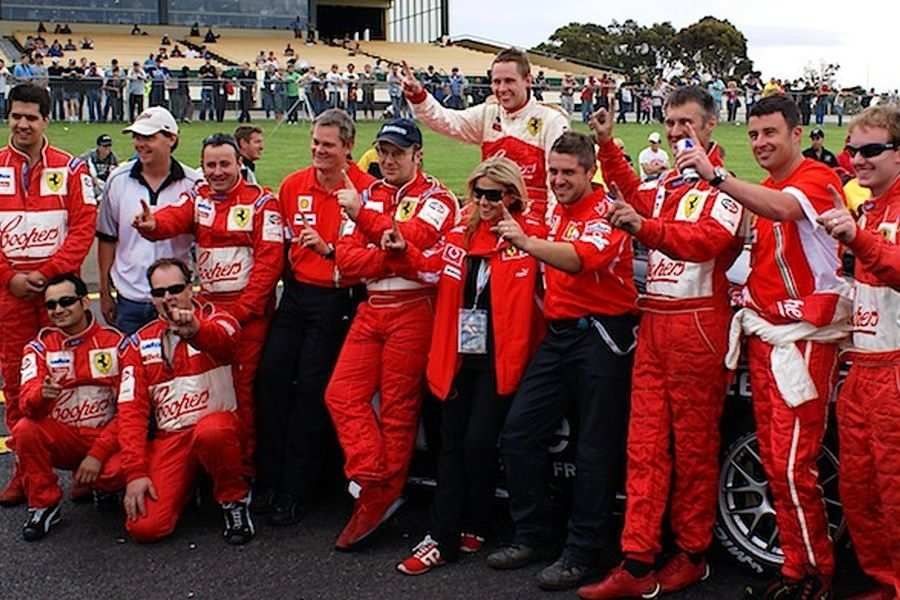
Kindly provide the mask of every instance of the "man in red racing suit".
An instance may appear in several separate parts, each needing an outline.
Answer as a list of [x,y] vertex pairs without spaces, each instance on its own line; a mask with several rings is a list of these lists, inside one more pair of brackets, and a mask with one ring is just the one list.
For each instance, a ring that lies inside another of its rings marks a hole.
[[481,146],[482,159],[499,156],[510,159],[521,169],[531,204],[529,211],[540,218],[550,219],[553,210],[547,210],[553,194],[549,191],[547,163],[552,145],[568,127],[568,117],[564,111],[541,103],[533,97],[531,67],[526,54],[518,49],[504,49],[494,58],[491,68],[491,96],[484,102],[464,110],[456,110],[445,107],[424,88],[406,66],[404,70],[404,91],[415,118],[422,121],[430,128],[449,137]]
[[62,493],[54,468],[73,470],[76,482],[106,493],[116,492],[124,486],[118,454],[117,425],[115,418],[119,374],[117,352],[122,336],[116,329],[99,325],[88,309],[87,287],[79,277],[69,273],[49,279],[45,295],[48,313],[55,326],[43,329],[24,349],[21,372],[20,405],[22,414],[13,431],[16,442],[18,463],[28,502],[29,518],[22,531],[26,542],[41,539],[58,520]]
[[[375,141],[384,178],[371,185],[361,198],[350,185],[339,193],[338,200],[350,219],[336,248],[336,263],[343,277],[365,279],[369,299],[359,307],[326,390],[325,399],[345,455],[345,473],[357,498],[351,519],[336,541],[336,548],[347,551],[370,534],[399,507],[417,429],[423,380],[433,323],[434,286],[395,275],[401,269],[391,266],[391,254],[402,252],[408,244],[422,251],[434,246],[457,221],[457,200],[443,185],[420,171],[422,137],[413,121],[400,119],[385,123]],[[379,411],[373,410],[372,397],[380,391]]]
[[[173,532],[182,509],[189,499],[192,483],[200,466],[209,473],[213,483],[213,496],[222,506],[225,519],[225,540],[230,544],[245,544],[255,535],[249,511],[249,486],[242,473],[241,432],[233,374],[233,365],[239,353],[240,326],[235,318],[209,304],[194,303],[190,285],[191,277],[187,266],[176,259],[160,259],[147,269],[154,305],[160,316],[124,341],[120,352],[121,378],[119,394],[119,439],[122,451],[122,466],[127,482],[124,504],[127,530],[137,542],[153,542]],[[153,439],[148,439],[151,414],[156,429]]]
[[181,202],[152,213],[147,207],[136,225],[144,237],[151,240],[166,239],[191,232],[196,238],[196,261],[201,286],[200,301],[214,303],[218,309],[227,311],[241,323],[241,352],[237,355],[235,379],[243,440],[243,459],[246,476],[252,476],[255,438],[253,385],[263,346],[274,309],[275,288],[283,267],[283,229],[279,204],[273,195],[256,184],[247,183],[240,175],[239,155],[230,135],[218,135],[205,139],[202,155],[205,182],[199,182],[191,193],[184,195]]
[[[11,135],[9,144],[0,150],[0,317],[6,328],[0,338],[0,362],[6,402],[5,417],[8,431],[12,431],[21,414],[18,403],[19,389],[19,369],[23,347],[36,336],[41,326],[49,324],[42,303],[43,286],[51,278],[65,272],[78,272],[90,248],[95,228],[97,205],[91,176],[84,161],[50,145],[43,134],[49,122],[49,95],[46,89],[29,84],[21,84],[12,89],[8,98]],[[20,505],[26,499],[20,480],[14,475],[0,497],[0,506]]]
[[[709,575],[705,554],[711,542],[718,491],[719,423],[727,390],[728,372],[723,364],[731,315],[726,272],[740,251],[743,207],[705,181],[687,180],[673,168],[657,179],[643,184],[612,139],[612,115],[602,108],[592,119],[599,147],[599,159],[606,182],[617,186],[627,203],[618,202],[608,218],[615,226],[625,229],[650,249],[645,293],[638,301],[643,311],[633,371],[628,441],[626,512],[621,544],[626,560],[601,583],[581,589],[584,598],[614,598],[680,590]],[[714,99],[699,87],[684,87],[672,92],[666,103],[666,128],[670,146],[685,137],[706,149],[713,165],[722,166],[718,145],[710,140],[716,124]],[[662,549],[662,522],[667,506],[678,552],[658,571],[654,572],[655,561]]]
[[859,563],[880,586],[862,598],[891,600],[900,596],[900,468],[900,326],[900,248],[898,234],[900,226],[900,109],[878,106],[866,110],[851,122],[847,151],[851,154],[862,185],[872,191],[873,199],[865,203],[859,225],[843,206],[823,214],[819,222],[838,240],[848,247],[855,256],[855,294],[852,322],[852,345],[847,356],[851,362],[849,375],[842,387],[837,407],[841,457],[840,496]]

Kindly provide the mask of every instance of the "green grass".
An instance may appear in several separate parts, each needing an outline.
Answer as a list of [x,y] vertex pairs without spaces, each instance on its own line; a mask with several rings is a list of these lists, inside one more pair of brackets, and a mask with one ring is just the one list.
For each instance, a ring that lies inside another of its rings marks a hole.
[[[257,167],[259,181],[277,190],[280,180],[289,173],[310,163],[309,138],[309,126],[306,122],[295,126],[282,125],[276,132],[273,121],[257,121],[265,132],[265,152]],[[469,173],[479,161],[480,153],[477,147],[448,139],[424,128],[426,171],[435,176],[456,192],[461,191]],[[122,161],[132,154],[130,137],[119,133],[123,124],[74,124],[52,123],[47,133],[51,143],[75,154],[79,154],[93,147],[96,137],[102,133],[112,134],[114,141],[114,150]],[[740,177],[758,182],[763,176],[763,171],[756,165],[749,148],[745,127],[723,123],[716,129],[715,138],[727,151],[726,164]],[[234,121],[221,124],[213,123],[194,123],[182,126],[181,140],[176,155],[181,161],[193,166],[198,165],[201,140],[210,134],[221,131],[231,132],[236,125]],[[652,131],[664,132],[663,125],[641,125],[631,123],[616,126],[615,135],[623,139],[628,153],[636,160],[639,152],[645,147],[648,134]],[[361,122],[359,128],[354,156],[359,157],[377,133],[378,122]],[[827,146],[836,153],[845,133],[834,125],[825,127]],[[579,123],[574,126],[579,131],[587,131],[586,127]]]

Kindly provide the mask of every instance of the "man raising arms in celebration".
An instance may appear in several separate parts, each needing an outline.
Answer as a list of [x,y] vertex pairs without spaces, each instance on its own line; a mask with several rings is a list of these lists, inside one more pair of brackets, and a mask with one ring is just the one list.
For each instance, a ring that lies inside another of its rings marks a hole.
[[839,241],[854,253],[856,289],[852,321],[851,368],[838,400],[837,410],[841,457],[840,495],[858,559],[865,572],[876,580],[879,587],[860,598],[891,600],[900,596],[900,490],[897,485],[900,475],[900,436],[900,326],[897,321],[900,310],[900,249],[898,233],[900,226],[900,111],[895,107],[879,105],[866,110],[854,119],[849,128],[850,138],[847,147],[862,186],[871,190],[873,199],[865,203],[859,225],[841,202],[820,217],[819,222]]
[[[650,249],[646,291],[638,303],[643,310],[634,367],[629,428],[625,525],[621,540],[626,561],[602,582],[580,589],[581,598],[600,599],[650,595],[656,588],[667,594],[688,586],[709,575],[705,554],[711,543],[718,489],[719,423],[726,394],[728,374],[724,362],[731,311],[726,272],[741,249],[742,206],[704,180],[690,179],[673,168],[662,173],[658,179],[642,184],[612,139],[612,115],[602,108],[591,121],[599,148],[599,158],[606,181],[621,191],[627,204],[618,201],[608,217],[612,224],[629,232]],[[672,150],[684,138],[704,149],[714,165],[723,168],[718,145],[710,139],[717,123],[713,98],[700,87],[682,87],[671,93],[664,106],[666,133]],[[678,552],[656,573],[655,562],[662,549],[662,521],[667,505]]]
[[241,325],[241,352],[237,354],[235,380],[242,431],[245,475],[252,476],[255,438],[253,383],[275,303],[275,287],[283,266],[283,230],[280,210],[277,200],[260,186],[246,182],[241,176],[241,161],[237,141],[229,134],[214,134],[204,140],[201,155],[204,178],[191,192],[183,194],[177,203],[153,212],[146,203],[142,203],[142,212],[134,219],[134,226],[149,240],[169,239],[184,234],[193,234],[196,241],[196,260],[201,286],[201,301],[213,303],[236,318]]
[[[457,200],[440,182],[421,172],[422,134],[412,120],[398,119],[383,124],[375,141],[384,178],[371,185],[361,198],[348,178],[346,187],[338,193],[338,201],[350,219],[336,248],[336,263],[343,276],[365,279],[369,298],[357,311],[324,396],[345,455],[345,472],[356,500],[352,517],[335,542],[338,550],[349,550],[372,533],[399,507],[417,429],[423,381],[432,328],[434,287],[396,275],[404,266],[392,264],[392,256],[403,253],[409,244],[421,251],[431,248],[457,223]],[[376,413],[371,398],[380,391],[380,404]]]
[[454,110],[445,107],[424,88],[404,62],[403,89],[415,117],[436,131],[455,139],[481,146],[483,159],[495,156],[504,156],[517,164],[522,171],[531,203],[531,212],[549,218],[547,210],[550,193],[548,179],[547,162],[551,146],[568,127],[568,118],[564,112],[541,104],[533,98],[531,91],[532,82],[531,67],[527,55],[519,49],[510,48],[502,51],[495,57],[491,67],[491,84],[492,96],[485,102],[464,110]]
[[755,104],[748,118],[748,132],[755,159],[770,175],[761,185],[742,181],[715,167],[703,148],[696,147],[680,153],[675,159],[679,171],[692,168],[703,178],[756,214],[752,226],[751,272],[744,291],[744,308],[736,315],[726,365],[735,368],[740,350],[739,334],[747,335],[754,413],[762,460],[774,499],[784,561],[781,578],[768,586],[764,598],[796,597],[830,599],[834,561],[823,497],[816,478],[816,466],[827,421],[827,407],[837,374],[837,343],[846,337],[846,321],[850,314],[847,285],[838,275],[839,262],[836,242],[817,223],[817,216],[835,206],[829,186],[841,190],[840,178],[828,167],[802,156],[800,149],[802,134],[798,107],[786,96],[771,96]]
[[[50,145],[44,134],[49,123],[50,97],[46,89],[28,83],[15,86],[9,94],[9,124],[11,134],[9,144],[0,150],[0,288],[0,318],[5,325],[0,340],[0,357],[6,402],[5,417],[8,430],[12,431],[21,414],[18,404],[21,356],[24,345],[36,336],[41,324],[47,324],[47,314],[42,305],[44,287],[50,278],[65,272],[78,272],[91,245],[97,214],[92,178],[84,161]],[[21,479],[14,475],[0,496],[0,506],[14,506],[26,501]]]

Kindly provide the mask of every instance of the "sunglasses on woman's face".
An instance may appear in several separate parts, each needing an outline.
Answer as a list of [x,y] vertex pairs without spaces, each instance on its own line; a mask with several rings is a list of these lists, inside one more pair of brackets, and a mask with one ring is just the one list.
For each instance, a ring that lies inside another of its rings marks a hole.
[[851,157],[855,157],[857,153],[861,154],[864,158],[869,159],[878,156],[887,150],[891,150],[897,148],[897,144],[893,143],[870,143],[858,147],[848,144],[844,147]]
[[58,299],[53,299],[45,301],[45,306],[48,311],[54,311],[58,306],[62,308],[67,308],[77,303],[81,298],[77,296],[64,296]]
[[166,287],[152,288],[150,291],[151,296],[155,298],[164,298],[167,293],[170,295],[175,296],[183,292],[188,285],[184,283],[181,283]]
[[505,192],[503,190],[491,189],[485,189],[477,187],[474,187],[472,192],[474,199],[478,200],[480,199],[484,199],[492,203],[498,203],[502,201]]

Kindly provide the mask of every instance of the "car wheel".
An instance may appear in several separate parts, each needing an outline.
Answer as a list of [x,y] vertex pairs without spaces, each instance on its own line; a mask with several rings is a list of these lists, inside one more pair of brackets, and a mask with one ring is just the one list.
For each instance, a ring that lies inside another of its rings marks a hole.
[[[756,434],[752,432],[738,437],[729,447],[725,453],[720,474],[718,512],[714,532],[719,543],[728,554],[741,565],[759,575],[775,575],[784,560],[778,537],[778,528],[775,518],[775,510],[759,452]],[[846,527],[838,494],[838,460],[836,454],[826,445],[819,460],[820,483],[824,494],[831,538],[838,541],[844,535]]]

